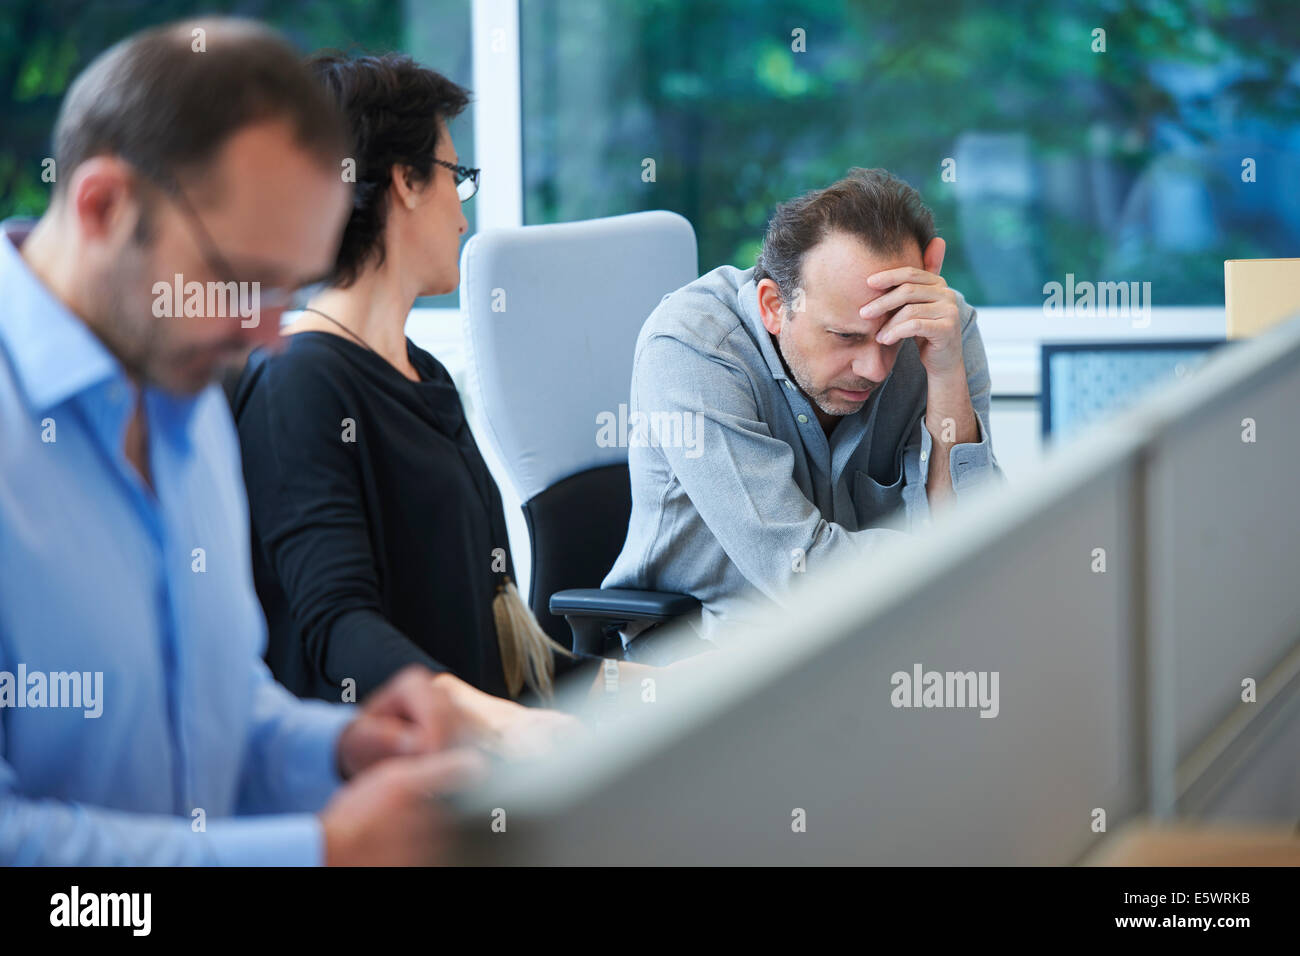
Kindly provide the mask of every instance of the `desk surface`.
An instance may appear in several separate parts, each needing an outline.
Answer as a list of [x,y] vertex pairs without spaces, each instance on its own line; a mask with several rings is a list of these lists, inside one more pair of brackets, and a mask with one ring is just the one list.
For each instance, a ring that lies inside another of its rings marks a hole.
[[1169,825],[1135,824],[1122,831],[1085,861],[1087,865],[1102,866],[1300,866],[1300,833],[1293,827]]

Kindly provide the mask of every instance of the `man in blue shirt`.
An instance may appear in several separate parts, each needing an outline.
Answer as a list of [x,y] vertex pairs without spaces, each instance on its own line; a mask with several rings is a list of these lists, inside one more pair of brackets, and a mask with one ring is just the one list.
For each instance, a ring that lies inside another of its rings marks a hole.
[[211,383],[223,364],[276,339],[287,292],[330,270],[349,208],[351,191],[340,175],[348,143],[342,124],[286,42],[250,22],[218,20],[159,28],[129,39],[101,56],[78,78],[64,101],[55,135],[57,181],[49,210],[26,238],[10,229],[0,241],[0,864],[277,864],[430,862],[438,856],[438,818],[432,798],[478,767],[464,751],[448,751],[460,708],[421,671],[404,672],[358,707],[299,701],[274,682],[260,659],[266,630],[251,578],[248,521],[236,436],[221,391]]

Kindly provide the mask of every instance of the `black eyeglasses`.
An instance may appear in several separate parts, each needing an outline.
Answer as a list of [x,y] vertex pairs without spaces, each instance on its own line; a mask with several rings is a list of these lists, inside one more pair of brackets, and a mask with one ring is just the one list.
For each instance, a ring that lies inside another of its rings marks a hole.
[[433,162],[452,171],[454,175],[458,196],[462,203],[474,196],[478,190],[481,168],[471,168],[435,158]]
[[[221,253],[191,202],[187,198],[178,181],[171,175],[150,170],[143,164],[132,162],[137,171],[167,197],[171,198],[182,211],[191,228],[191,233],[209,270],[225,280],[235,280],[237,273]],[[271,287],[257,282],[260,309],[289,309],[298,294],[299,288]]]

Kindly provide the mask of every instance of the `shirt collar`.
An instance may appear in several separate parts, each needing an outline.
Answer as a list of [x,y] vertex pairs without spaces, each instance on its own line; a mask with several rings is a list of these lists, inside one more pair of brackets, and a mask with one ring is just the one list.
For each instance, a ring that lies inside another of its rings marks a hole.
[[17,250],[29,231],[25,224],[5,223],[0,230],[0,288],[4,289],[4,301],[0,303],[0,342],[9,356],[17,378],[30,406],[38,413],[46,412],[74,396],[114,378],[126,378],[119,363],[84,323],[69,310],[32,272]]
[[737,291],[737,297],[741,318],[748,328],[757,343],[767,365],[775,380],[780,381],[790,380],[772,337],[761,321],[758,305],[757,283],[754,278],[754,271],[752,267],[743,274],[744,280]]
[[[31,409],[38,414],[46,413],[71,399],[83,395],[98,405],[106,395],[115,400],[108,402],[129,415],[133,402],[134,387],[119,361],[80,318],[74,314],[36,277],[18,251],[31,227],[27,223],[10,221],[0,224],[0,289],[4,289],[4,299],[0,303],[0,348],[8,354],[17,379]],[[151,387],[145,391],[155,397],[152,406],[163,412],[160,421],[150,423],[161,428],[171,439],[185,442],[187,425],[197,404],[196,397],[171,395]]]

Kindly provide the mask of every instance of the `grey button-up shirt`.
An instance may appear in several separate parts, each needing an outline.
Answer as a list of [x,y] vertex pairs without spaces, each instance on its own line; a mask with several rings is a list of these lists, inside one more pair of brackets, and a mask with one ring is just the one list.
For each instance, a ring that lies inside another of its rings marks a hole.
[[[840,419],[828,439],[810,402],[788,376],[759,315],[753,271],[722,266],[666,297],[645,322],[636,346],[628,417],[633,429],[628,444],[633,504],[627,541],[602,586],[686,592],[703,602],[702,636],[717,638],[721,619],[757,621],[783,599],[793,579],[847,553],[869,553],[889,537],[920,528],[931,520],[926,486],[933,439],[924,424],[928,380],[913,339],[903,340],[890,375],[858,412]],[[954,445],[950,451],[950,478],[957,497],[992,477],[1003,480],[992,449],[989,427],[990,383],[987,360],[973,308],[960,298],[963,355],[981,441]]]

